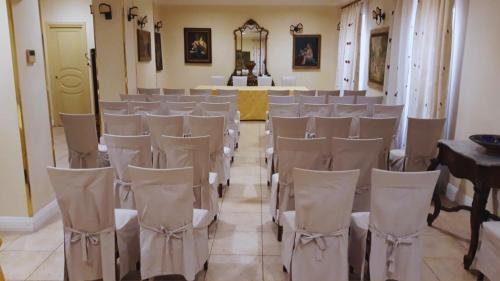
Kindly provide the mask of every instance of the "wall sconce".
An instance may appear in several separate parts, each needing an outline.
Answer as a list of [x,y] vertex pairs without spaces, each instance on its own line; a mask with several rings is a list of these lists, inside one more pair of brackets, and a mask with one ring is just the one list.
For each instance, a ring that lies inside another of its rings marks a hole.
[[134,18],[138,16],[138,9],[140,9],[136,6],[135,6],[128,8],[128,13],[127,18],[129,22],[133,20]]
[[163,25],[162,21],[159,21],[154,24],[154,28],[155,32],[160,32],[160,31],[163,26]]
[[142,30],[148,21],[147,18],[147,17],[148,16],[143,16],[145,17],[139,17],[138,21],[138,25]]
[[296,24],[298,25],[290,25],[290,33],[294,34],[295,33],[302,33],[303,31],[303,24],[301,23]]
[[104,14],[106,20],[111,20],[112,18],[112,10],[110,5],[105,3],[102,3],[98,5],[98,10],[100,14]]
[[372,11],[373,18],[376,22],[378,26],[379,25],[385,20],[386,15],[383,11],[382,13],[382,9],[377,6],[375,10]]

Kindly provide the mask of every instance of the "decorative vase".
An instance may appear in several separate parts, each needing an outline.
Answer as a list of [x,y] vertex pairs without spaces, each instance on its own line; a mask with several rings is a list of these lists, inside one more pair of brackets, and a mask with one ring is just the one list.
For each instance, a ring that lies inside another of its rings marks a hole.
[[257,84],[257,77],[253,74],[253,70],[256,65],[257,64],[253,61],[248,61],[245,66],[248,70],[247,81],[247,85],[250,86],[256,86]]

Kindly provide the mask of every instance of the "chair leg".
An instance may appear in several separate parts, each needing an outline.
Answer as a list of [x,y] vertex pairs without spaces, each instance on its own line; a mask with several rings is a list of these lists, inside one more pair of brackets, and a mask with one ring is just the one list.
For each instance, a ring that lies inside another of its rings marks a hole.
[[284,227],[278,224],[278,228],[277,239],[280,243],[282,240],[283,228]]
[[231,186],[230,185],[230,179],[228,179],[227,182],[227,187]]
[[283,264],[283,270],[282,268],[283,272],[287,273],[287,270],[285,266]]
[[485,278],[484,274],[480,273],[479,274],[477,280],[478,281],[484,281],[484,276]]
[[219,198],[222,198],[223,192],[223,188],[222,184],[219,184],[218,187],[218,194]]
[[208,269],[208,260],[204,263],[204,267],[203,267],[206,272]]

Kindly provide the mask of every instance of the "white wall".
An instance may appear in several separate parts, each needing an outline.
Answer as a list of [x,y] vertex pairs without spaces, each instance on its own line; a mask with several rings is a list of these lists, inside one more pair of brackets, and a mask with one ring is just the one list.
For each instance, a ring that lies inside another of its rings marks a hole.
[[[235,62],[235,51],[233,30],[242,25],[251,18],[269,30],[268,51],[268,70],[278,86],[281,82],[281,77],[287,75],[293,75],[297,77],[297,84],[306,86],[312,89],[333,89],[335,85],[335,80],[337,60],[338,32],[336,28],[340,18],[340,9],[329,6],[230,6],[159,6],[159,17],[164,23],[163,35],[166,39],[162,49],[165,54],[164,66],[166,70],[159,77],[157,83],[159,87],[184,88],[194,87],[201,84],[209,84],[211,75],[224,75],[228,78],[234,70]],[[292,70],[292,46],[293,38],[289,31],[289,26],[301,22],[304,26],[304,34],[322,34],[321,70]],[[184,64],[184,35],[182,30],[186,27],[203,27],[212,29],[212,64]]]

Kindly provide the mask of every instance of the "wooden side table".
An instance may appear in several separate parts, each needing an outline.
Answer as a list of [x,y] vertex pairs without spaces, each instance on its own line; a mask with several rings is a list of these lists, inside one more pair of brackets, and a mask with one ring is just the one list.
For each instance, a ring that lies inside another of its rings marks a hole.
[[479,231],[481,223],[489,219],[499,220],[500,218],[486,210],[486,206],[491,188],[500,188],[500,154],[490,152],[481,146],[469,140],[441,140],[438,144],[439,152],[437,158],[433,159],[428,170],[435,170],[439,165],[443,165],[447,166],[451,174],[456,177],[462,179],[467,179],[473,183],[474,187],[474,194],[472,206],[458,206],[450,208],[442,206],[439,194],[436,189],[433,194],[434,212],[428,216],[428,225],[430,226],[438,216],[441,210],[449,212],[456,212],[460,210],[467,210],[471,212],[470,219],[471,235],[469,249],[463,260],[465,269],[469,269],[474,258],[478,247]]

